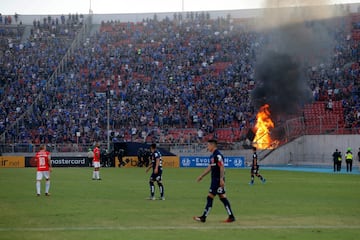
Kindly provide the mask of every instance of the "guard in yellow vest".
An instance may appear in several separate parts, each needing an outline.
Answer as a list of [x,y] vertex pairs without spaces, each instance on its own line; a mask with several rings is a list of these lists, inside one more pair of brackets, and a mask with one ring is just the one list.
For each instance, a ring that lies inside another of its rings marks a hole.
[[353,149],[349,148],[348,148],[346,153],[345,155],[346,165],[346,169],[348,173],[349,171],[352,172],[352,165],[353,159],[353,155],[351,151]]

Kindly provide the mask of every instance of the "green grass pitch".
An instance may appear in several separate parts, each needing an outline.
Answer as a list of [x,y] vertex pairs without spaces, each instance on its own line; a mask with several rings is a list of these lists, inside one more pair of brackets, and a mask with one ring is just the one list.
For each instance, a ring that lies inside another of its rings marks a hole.
[[[150,201],[144,199],[149,196],[148,175],[143,168],[123,169],[101,168],[102,181],[91,181],[92,168],[55,168],[52,173],[50,197],[35,197],[35,169],[0,169],[0,239],[56,239],[137,239],[141,240],[186,239],[204,240],[213,238],[230,239],[300,239],[334,240],[343,239],[358,239],[360,234],[360,175],[313,173],[267,170],[263,170],[262,174],[267,178],[267,183],[262,185],[257,178],[254,186],[249,186],[249,169],[226,169],[227,194],[237,219],[235,223],[221,223],[227,216],[222,203],[216,198],[213,208],[205,224],[192,221],[193,216],[202,214],[210,181],[209,175],[200,183],[196,183],[196,178],[204,169],[164,169],[165,201]],[[44,182],[42,182],[42,194],[44,190]],[[158,189],[156,185],[156,193],[158,197]]]

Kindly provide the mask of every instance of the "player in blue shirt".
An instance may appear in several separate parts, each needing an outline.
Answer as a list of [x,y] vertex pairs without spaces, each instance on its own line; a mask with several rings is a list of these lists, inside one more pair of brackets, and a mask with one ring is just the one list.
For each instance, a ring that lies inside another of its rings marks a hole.
[[161,153],[157,150],[156,145],[157,144],[151,144],[150,149],[151,152],[150,157],[150,163],[146,171],[147,173],[152,167],[152,173],[150,177],[149,183],[150,187],[150,195],[149,200],[155,200],[155,195],[154,197],[155,191],[155,187],[154,182],[156,181],[159,187],[160,195],[160,200],[165,200],[164,193],[164,187],[162,181],[162,171],[163,173],[162,166],[162,162]]
[[211,183],[209,191],[207,198],[207,203],[205,207],[204,211],[202,215],[193,217],[194,221],[205,222],[208,215],[211,209],[213,204],[213,199],[217,194],[224,205],[224,206],[228,214],[228,218],[223,222],[232,222],[236,220],[231,209],[230,203],[226,197],[225,188],[225,178],[224,157],[217,148],[217,140],[209,140],[207,146],[208,151],[212,153],[210,157],[210,163],[204,171],[197,179],[198,182],[202,180],[210,171],[211,173]]

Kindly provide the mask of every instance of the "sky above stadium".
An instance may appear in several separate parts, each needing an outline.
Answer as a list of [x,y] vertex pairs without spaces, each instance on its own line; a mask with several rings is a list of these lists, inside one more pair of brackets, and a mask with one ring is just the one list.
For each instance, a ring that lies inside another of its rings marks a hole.
[[[277,4],[296,6],[296,5],[309,3],[313,4],[317,2],[317,0],[236,0],[44,0],[1,0],[0,5],[0,13],[4,15],[12,15],[15,13],[27,15],[40,14],[48,14],[89,13],[90,5],[92,10],[95,14],[118,13],[149,13],[170,12],[193,11],[229,10],[260,8],[265,7],[267,1],[271,1]],[[347,3],[359,3],[360,0],[328,0],[328,4]]]

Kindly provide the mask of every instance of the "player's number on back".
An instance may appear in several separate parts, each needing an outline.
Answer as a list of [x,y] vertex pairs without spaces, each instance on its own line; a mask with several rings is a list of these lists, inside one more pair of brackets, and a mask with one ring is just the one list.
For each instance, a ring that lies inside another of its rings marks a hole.
[[45,166],[45,157],[40,157],[39,160],[39,165],[41,166]]

